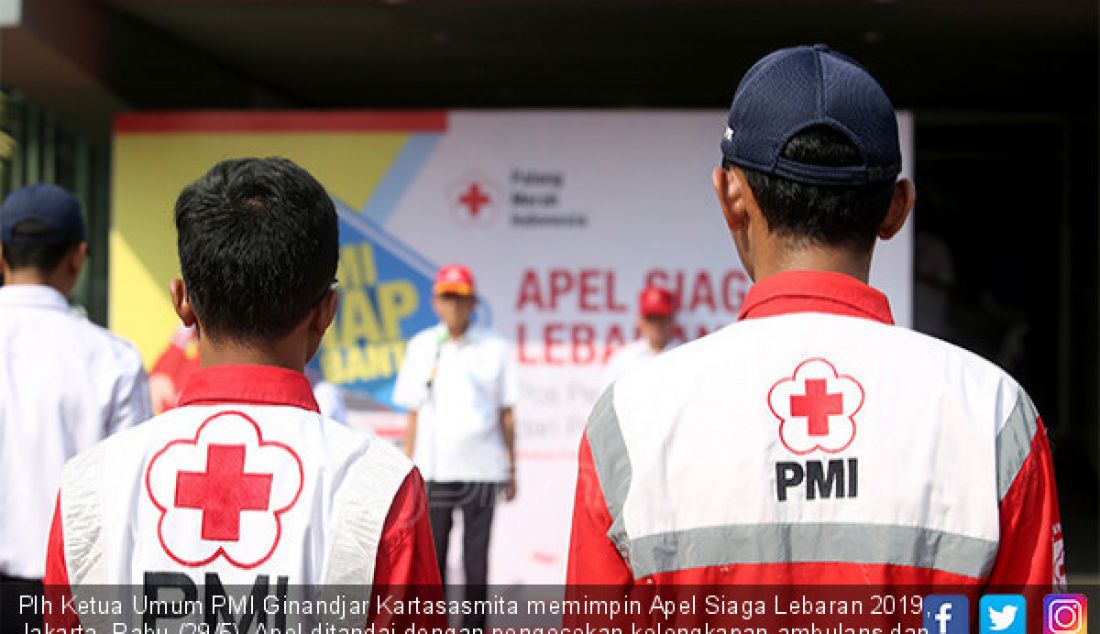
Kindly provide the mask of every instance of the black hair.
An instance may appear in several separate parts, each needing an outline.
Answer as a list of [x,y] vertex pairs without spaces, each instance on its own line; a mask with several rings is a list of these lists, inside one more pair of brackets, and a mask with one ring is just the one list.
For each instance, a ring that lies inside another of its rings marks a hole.
[[298,165],[284,158],[247,158],[222,161],[182,191],[174,207],[180,265],[189,300],[208,338],[251,343],[281,338],[295,328],[323,298],[336,273],[338,258],[338,226],[334,204],[319,182]]
[[[893,181],[856,186],[822,186],[805,184],[749,169],[742,169],[767,222],[770,230],[797,243],[809,243],[833,246],[851,246],[867,251],[873,246],[879,228],[889,208],[894,189]],[[842,133],[827,126],[811,126],[792,137],[781,152],[785,158],[808,164],[823,166],[840,166],[861,165],[863,161],[860,151],[850,139]]]
[[[80,244],[79,240],[64,240],[60,242],[49,244],[22,244],[12,243],[2,245],[3,259],[7,266],[13,270],[31,268],[46,276],[56,270],[63,258],[74,248]],[[42,235],[50,233],[50,228],[39,220],[28,219],[20,222],[11,228],[13,237]]]

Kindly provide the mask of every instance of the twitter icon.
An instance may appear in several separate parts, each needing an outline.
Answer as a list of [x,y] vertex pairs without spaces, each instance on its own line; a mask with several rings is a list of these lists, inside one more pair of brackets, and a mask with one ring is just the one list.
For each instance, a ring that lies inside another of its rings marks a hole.
[[1003,595],[986,595],[981,598],[979,606],[980,634],[1026,634],[1026,599],[1020,594],[1005,594]]

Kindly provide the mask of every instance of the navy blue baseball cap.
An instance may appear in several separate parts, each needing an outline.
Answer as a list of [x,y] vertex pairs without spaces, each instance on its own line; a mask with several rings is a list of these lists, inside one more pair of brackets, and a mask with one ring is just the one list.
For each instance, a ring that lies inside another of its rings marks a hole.
[[[22,188],[11,193],[0,207],[0,241],[4,244],[39,245],[82,242],[86,239],[85,227],[80,204],[76,197],[61,187],[51,184],[37,184]],[[36,221],[42,226],[42,231],[20,232],[15,229],[23,222],[30,220]]]
[[[895,110],[884,90],[865,68],[852,59],[834,51],[824,44],[780,49],[759,60],[743,77],[734,95],[721,148],[725,158],[735,165],[810,185],[853,186],[894,181],[902,168]],[[826,126],[849,138],[860,151],[864,163],[854,166],[824,166],[807,164],[782,157],[782,151],[791,138],[811,126]]]

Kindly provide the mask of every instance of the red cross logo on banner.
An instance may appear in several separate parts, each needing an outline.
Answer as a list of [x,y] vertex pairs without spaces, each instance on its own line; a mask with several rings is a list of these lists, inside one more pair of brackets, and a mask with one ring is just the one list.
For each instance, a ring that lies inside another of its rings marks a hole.
[[469,188],[463,195],[459,197],[459,201],[468,208],[470,216],[476,219],[480,212],[482,207],[491,201],[491,198],[484,193],[476,182],[469,185]]
[[828,453],[837,453],[847,448],[855,440],[856,430],[855,414],[862,408],[864,397],[862,385],[852,376],[839,374],[831,362],[820,358],[812,358],[799,363],[791,376],[779,379],[768,392],[768,404],[773,414],[780,421],[779,431],[781,442],[790,452],[801,455],[818,450]]
[[452,218],[459,226],[472,227],[488,225],[496,218],[506,199],[506,191],[494,180],[480,170],[471,170],[451,183],[446,194]]
[[253,568],[268,560],[277,548],[282,532],[282,516],[296,504],[303,488],[304,470],[298,454],[289,445],[264,439],[258,424],[242,412],[226,411],[208,418],[200,425],[192,438],[178,438],[170,441],[153,456],[146,471],[145,484],[149,498],[160,515],[157,525],[158,538],[165,553],[179,564],[191,567],[206,565],[221,557],[238,568]]

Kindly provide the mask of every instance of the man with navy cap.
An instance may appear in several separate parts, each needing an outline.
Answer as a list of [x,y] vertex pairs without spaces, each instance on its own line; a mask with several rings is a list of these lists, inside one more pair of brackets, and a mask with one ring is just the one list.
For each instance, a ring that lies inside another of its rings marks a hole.
[[17,588],[34,588],[43,576],[48,532],[63,465],[75,454],[116,431],[152,416],[146,376],[138,351],[126,341],[70,312],[67,297],[75,286],[87,253],[85,227],[78,199],[60,187],[44,183],[13,191],[0,208],[0,269],[6,284],[0,288],[0,578],[5,586],[0,631],[23,631],[19,624],[36,622],[32,614],[19,614]]
[[735,324],[662,355],[613,383],[594,407],[581,446],[568,574],[570,584],[832,584],[836,585],[947,584],[970,587],[1058,587],[1064,583],[1062,539],[1050,452],[1043,424],[1024,389],[997,366],[953,345],[894,325],[887,296],[867,284],[876,239],[890,239],[900,230],[915,202],[914,184],[899,178],[901,163],[895,111],[883,88],[855,61],[821,45],[783,49],[765,56],[748,71],[735,92],[722,145],[722,164],[711,175],[724,220],[744,267],[754,281]]

